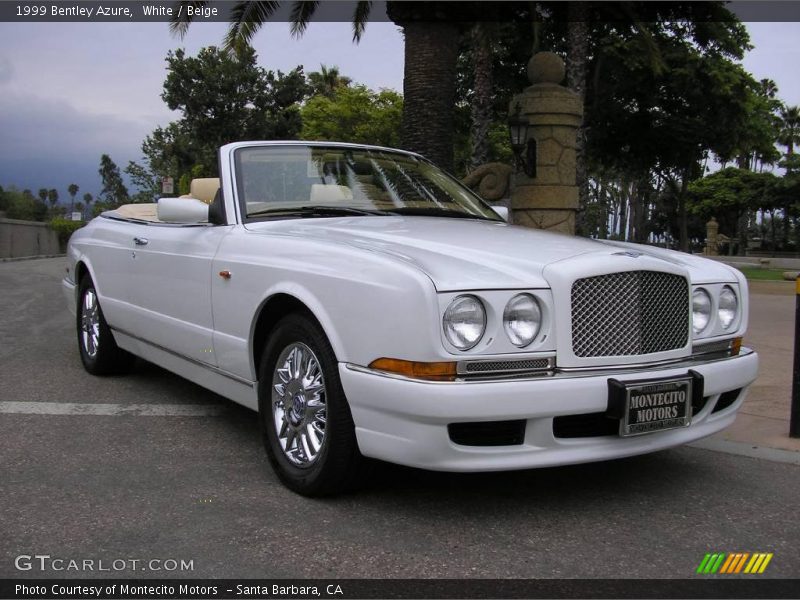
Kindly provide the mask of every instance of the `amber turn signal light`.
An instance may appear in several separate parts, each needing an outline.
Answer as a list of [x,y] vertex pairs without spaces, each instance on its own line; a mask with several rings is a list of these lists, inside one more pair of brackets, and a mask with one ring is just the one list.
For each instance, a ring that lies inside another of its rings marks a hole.
[[743,341],[743,337],[737,337],[732,340],[731,347],[731,356],[735,356],[739,355]]
[[455,379],[457,371],[455,362],[420,362],[389,358],[380,358],[371,362],[369,368],[414,378],[438,381],[451,381]]

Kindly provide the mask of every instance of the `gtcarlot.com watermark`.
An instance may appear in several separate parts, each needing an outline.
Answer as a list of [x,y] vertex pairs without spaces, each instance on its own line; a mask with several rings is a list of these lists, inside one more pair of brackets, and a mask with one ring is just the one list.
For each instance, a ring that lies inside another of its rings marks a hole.
[[194,559],[151,558],[147,559],[135,558],[125,558],[103,559],[55,557],[48,554],[20,554],[14,560],[15,568],[20,571],[51,572],[110,572],[133,571],[168,572],[181,572],[194,571]]

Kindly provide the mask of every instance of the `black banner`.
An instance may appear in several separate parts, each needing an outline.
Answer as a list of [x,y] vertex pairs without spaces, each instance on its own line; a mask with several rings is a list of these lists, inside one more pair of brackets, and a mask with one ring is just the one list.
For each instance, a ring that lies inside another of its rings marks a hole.
[[[55,0],[43,1],[21,0],[1,0],[0,5],[0,22],[170,22],[174,20],[200,22],[226,22],[231,20],[231,13],[237,2],[233,0],[213,0],[209,2],[179,2],[175,0],[154,1],[150,0]],[[424,10],[416,9],[422,2],[393,2],[395,13],[402,15],[402,20],[434,20],[467,22],[484,21],[507,21],[529,17],[530,1],[451,1],[425,2]],[[639,21],[680,20],[682,15],[695,21],[713,21],[726,20],[724,14],[705,1],[683,2],[640,1],[625,2],[626,8],[617,18],[625,20],[623,15],[635,14]],[[725,4],[725,8],[742,21],[787,22],[800,20],[800,0],[733,0]],[[313,13],[312,22],[351,22],[357,7],[356,0],[337,0],[319,3]],[[613,2],[587,2],[593,19],[605,21],[614,20]],[[386,0],[377,0],[371,4],[369,21],[388,21]],[[268,22],[286,22],[291,20],[291,1],[279,5]],[[539,11],[552,11],[551,18],[565,18],[566,11],[555,2],[542,2]]]
[[497,579],[493,580],[483,579],[332,579],[310,580],[268,579],[263,580],[241,579],[202,580],[198,579],[4,579],[0,580],[0,599],[45,599],[84,600],[101,598],[119,600],[147,599],[151,600],[172,599],[295,599],[300,600],[322,598],[338,599],[419,598],[445,599],[546,598],[666,598],[720,598],[733,599],[768,598],[779,599],[800,597],[800,579],[783,579],[721,577],[710,579],[657,580],[639,579],[621,580],[599,579]]

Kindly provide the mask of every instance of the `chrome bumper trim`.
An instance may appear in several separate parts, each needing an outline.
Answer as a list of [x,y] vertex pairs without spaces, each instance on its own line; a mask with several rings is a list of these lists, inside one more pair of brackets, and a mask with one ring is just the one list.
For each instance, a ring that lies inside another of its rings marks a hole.
[[348,369],[353,371],[367,374],[412,382],[439,385],[446,385],[514,381],[535,381],[543,378],[554,379],[568,379],[589,377],[616,376],[629,374],[633,375],[645,372],[661,371],[679,368],[690,368],[695,367],[699,364],[707,364],[736,359],[755,353],[751,348],[742,347],[740,352],[737,356],[713,357],[705,355],[698,355],[654,363],[635,365],[608,366],[599,368],[595,367],[555,368],[548,371],[536,372],[513,373],[502,375],[494,374],[483,377],[459,377],[452,381],[435,381],[410,377],[373,369],[350,363],[341,363]]

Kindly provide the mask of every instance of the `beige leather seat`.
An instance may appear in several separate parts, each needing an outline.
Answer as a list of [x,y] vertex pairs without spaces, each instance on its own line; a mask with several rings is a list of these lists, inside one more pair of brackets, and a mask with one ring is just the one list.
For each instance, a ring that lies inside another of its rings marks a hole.
[[312,184],[310,194],[310,204],[333,204],[342,203],[353,199],[352,191],[346,186],[330,184]]
[[[113,211],[121,218],[158,222],[157,209],[157,203],[136,203],[121,205]],[[182,198],[192,198],[200,200],[207,204],[211,204],[220,186],[220,178],[198,178],[191,181],[189,194],[180,196]]]
[[198,199],[207,204],[211,204],[215,198],[216,194],[220,187],[220,178],[198,178],[191,181],[189,194],[181,197],[188,197]]

